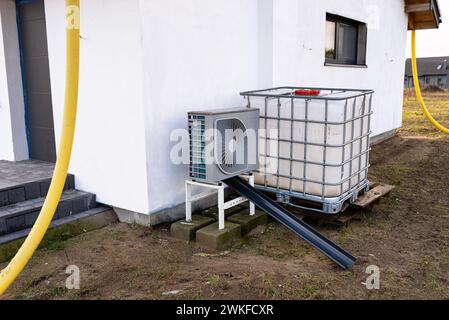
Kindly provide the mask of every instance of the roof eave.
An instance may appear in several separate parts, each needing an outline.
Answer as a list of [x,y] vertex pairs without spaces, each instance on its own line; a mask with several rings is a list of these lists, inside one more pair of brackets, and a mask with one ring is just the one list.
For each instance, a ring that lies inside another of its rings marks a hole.
[[441,13],[438,2],[437,0],[405,0],[405,11],[409,16],[408,30],[437,29],[442,21]]

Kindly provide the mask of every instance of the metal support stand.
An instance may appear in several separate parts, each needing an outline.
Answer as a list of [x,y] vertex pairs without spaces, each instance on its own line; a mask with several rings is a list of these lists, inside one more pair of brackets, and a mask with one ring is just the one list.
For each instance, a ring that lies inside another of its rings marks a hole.
[[[256,214],[255,208],[255,204],[252,202],[250,202],[250,215],[253,216]],[[249,182],[250,186],[254,187],[255,185],[254,180],[254,176],[255,175],[251,174],[249,176]]]
[[[225,210],[226,210],[246,202],[249,201],[246,197],[241,197],[231,200],[227,202],[224,202],[224,193],[225,187],[222,183],[217,185],[204,183],[199,182],[190,180],[185,180],[185,188],[186,196],[185,200],[186,216],[186,222],[192,222],[192,203],[200,200],[210,196],[213,194],[217,193],[218,197],[218,217],[219,229],[222,230],[225,228]],[[212,189],[212,191],[208,191],[194,196],[192,196],[192,186],[196,186],[209,189]],[[249,203],[250,211],[251,216],[255,215],[255,204],[251,202]],[[254,187],[254,176],[251,174],[246,176],[248,179],[250,185]]]

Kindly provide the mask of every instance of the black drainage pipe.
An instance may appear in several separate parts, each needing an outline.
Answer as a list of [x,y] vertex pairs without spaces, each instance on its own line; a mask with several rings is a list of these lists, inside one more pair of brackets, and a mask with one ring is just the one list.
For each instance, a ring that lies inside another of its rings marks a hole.
[[248,199],[268,214],[292,231],[311,245],[320,251],[344,269],[348,269],[352,268],[356,261],[355,257],[345,250],[325,237],[313,228],[287,210],[264,194],[246,183],[245,181],[238,177],[235,177],[222,181],[227,185]]

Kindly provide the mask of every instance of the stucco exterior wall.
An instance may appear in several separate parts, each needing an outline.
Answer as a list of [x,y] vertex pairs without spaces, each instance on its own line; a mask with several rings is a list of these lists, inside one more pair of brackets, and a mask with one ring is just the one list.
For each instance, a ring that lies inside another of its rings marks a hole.
[[167,1],[150,0],[141,2],[145,87],[145,116],[147,136],[150,212],[159,212],[183,201],[184,197],[183,181],[188,177],[188,167],[184,165],[174,165],[170,160],[170,150],[174,143],[170,143],[170,136],[173,130],[179,128],[187,129],[187,111],[196,110],[240,106],[241,100],[238,93],[245,88],[258,87],[259,71],[258,4],[258,0],[224,1],[171,0]]
[[[143,60],[139,0],[81,0],[81,50],[79,100],[77,125],[73,153],[69,170],[76,175],[76,184],[79,189],[95,193],[99,202],[142,213],[149,213],[148,196],[147,155],[144,122],[144,99],[149,97],[143,93]],[[63,110],[65,74],[65,1],[46,0],[45,4],[55,129],[58,144]]]
[[[150,162],[150,212],[157,212],[182,202],[184,198],[183,180],[187,175],[187,167],[172,165],[169,160],[170,145],[162,142],[168,141],[170,130],[186,126],[185,112],[196,109],[234,106],[238,104],[238,92],[265,87],[288,85],[374,89],[376,93],[374,100],[373,134],[377,135],[399,128],[402,122],[402,103],[407,21],[403,1],[392,1],[326,0],[310,2],[291,0],[257,2],[250,1],[217,5],[217,1],[208,1],[205,7],[202,1],[169,1],[172,6],[155,1],[142,1],[153,15],[142,12],[145,18],[144,29],[153,30],[152,36],[144,37],[144,47],[151,53],[145,68],[153,82],[144,91],[150,92],[147,107],[147,127],[152,133],[146,136],[159,138],[149,142],[149,151],[158,146],[159,153],[149,152]],[[367,68],[339,67],[324,66],[324,49],[326,12],[337,14],[368,23]],[[171,189],[170,193],[160,192],[164,190]]]
[[[274,52],[273,67],[274,73],[273,82],[274,86],[292,84],[308,86],[366,89],[372,89],[376,92],[373,99],[374,112],[372,122],[373,136],[378,135],[400,127],[402,123],[402,106],[406,49],[407,21],[403,1],[379,0],[331,0],[309,1],[282,0],[274,2],[274,16],[273,31]],[[325,26],[326,12],[332,13],[357,20],[368,24],[367,57],[366,68],[324,66]]]

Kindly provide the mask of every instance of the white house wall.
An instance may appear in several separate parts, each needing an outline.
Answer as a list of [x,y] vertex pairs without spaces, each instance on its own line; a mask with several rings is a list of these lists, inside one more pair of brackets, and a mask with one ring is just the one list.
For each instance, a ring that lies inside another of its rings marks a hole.
[[[273,85],[290,85],[366,89],[376,90],[373,101],[374,112],[372,124],[373,135],[378,135],[399,128],[402,123],[402,110],[406,49],[407,23],[407,16],[404,12],[404,2],[400,0],[323,0],[316,1],[274,0],[274,54],[273,66],[274,74]],[[326,12],[332,13],[368,23],[367,68],[339,67],[324,66],[325,28]]]
[[[139,0],[81,0],[81,57],[78,118],[73,153],[69,170],[76,175],[77,188],[95,193],[98,201],[114,206],[144,213],[148,213],[148,181],[147,176],[143,103],[142,50],[139,4]],[[64,98],[65,68],[65,1],[46,0],[45,2],[55,129],[56,138],[59,140]]]
[[[402,100],[407,21],[403,1],[380,0],[337,0],[303,1],[294,0],[234,1],[169,0],[171,1],[142,1],[145,57],[145,92],[149,92],[146,109],[149,142],[150,212],[159,212],[184,201],[183,179],[187,176],[187,166],[172,166],[169,158],[170,148],[173,144],[168,143],[171,130],[186,126],[186,113],[190,110],[238,105],[238,92],[270,86],[287,85],[359,88],[375,89],[376,93],[374,100],[373,134],[378,135],[400,127],[402,120]],[[324,49],[326,12],[337,14],[365,22],[368,26],[367,68],[337,67],[324,66]]]
[[170,133],[177,128],[187,129],[187,111],[241,106],[239,91],[258,87],[259,71],[258,57],[259,49],[258,26],[258,0],[246,0],[223,1],[215,0],[141,0],[144,55],[145,89],[146,96],[145,114],[148,143],[148,153],[150,200],[150,212],[159,212],[184,201],[184,181],[188,176],[188,167],[174,165],[170,160],[170,150],[174,143],[170,143]]
[[[175,143],[169,140],[174,129],[187,129],[187,111],[242,106],[241,91],[279,85],[293,85],[327,87],[370,88],[375,90],[373,129],[376,135],[400,127],[407,24],[403,0],[231,0],[81,0],[81,67],[79,113],[73,158],[70,171],[76,175],[79,188],[97,194],[99,202],[145,214],[161,212],[184,203],[184,180],[188,174],[188,165],[177,166],[170,161],[170,150]],[[367,68],[324,67],[325,16],[327,11],[368,23]],[[56,135],[59,138],[63,101],[65,52],[64,41],[64,1],[45,0]]]

